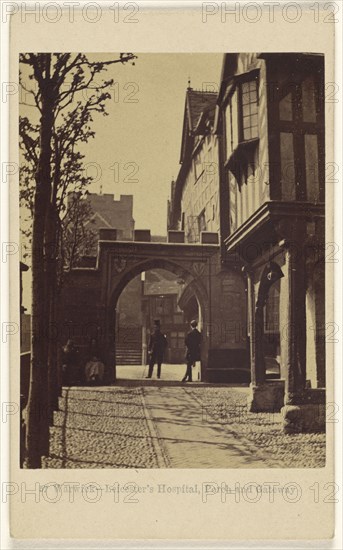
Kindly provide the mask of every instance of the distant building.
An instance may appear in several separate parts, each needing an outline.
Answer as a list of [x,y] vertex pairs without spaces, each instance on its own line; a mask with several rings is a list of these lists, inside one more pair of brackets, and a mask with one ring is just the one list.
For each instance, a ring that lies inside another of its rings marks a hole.
[[214,129],[217,100],[217,94],[199,91],[188,88],[186,92],[181,147],[180,168],[176,181],[171,183],[171,197],[168,203],[168,230],[182,231],[185,243],[202,243],[207,232],[218,235],[217,239],[222,248],[215,257],[212,273],[208,275],[211,279],[211,311],[212,322],[207,326],[202,326],[201,311],[193,292],[186,286],[179,298],[179,306],[185,311],[186,317],[199,319],[201,329],[206,331],[209,343],[207,371],[201,373],[204,380],[215,381],[249,380],[250,375],[246,337],[246,302],[245,283],[238,263],[233,261],[230,266],[224,262],[225,253],[224,240],[228,235],[228,213],[227,209],[228,191],[221,186],[220,171],[220,137],[215,133]]
[[113,194],[105,194],[87,193],[83,196],[79,193],[73,192],[68,194],[68,207],[64,221],[65,229],[65,244],[64,256],[66,269],[73,267],[94,267],[97,254],[98,240],[102,238],[103,232],[112,229],[112,237],[116,239],[133,241],[135,226],[133,216],[133,195],[120,195],[119,199],[115,199]]
[[168,346],[163,360],[167,363],[183,363],[185,359],[185,339],[186,333],[190,328],[184,313],[180,308],[178,304],[179,297],[182,292],[182,281],[176,279],[174,274],[163,270],[152,270],[146,272],[144,284],[143,307],[144,316],[143,321],[146,327],[146,338],[147,344],[152,330],[154,320],[159,319],[161,323],[161,330],[167,336]]
[[[124,289],[119,297],[116,309],[116,358],[117,364],[142,364],[146,359],[146,353],[147,345],[154,319],[159,318],[164,332],[167,336],[168,346],[165,357],[165,362],[177,363],[184,361],[185,337],[185,325],[184,316],[177,303],[177,298],[180,291],[180,286],[175,280],[175,275],[158,270],[145,273],[144,282],[139,275],[131,280]],[[81,258],[80,267],[95,266],[98,245],[97,241],[101,237],[103,229],[113,229],[113,238],[120,241],[132,241],[134,237],[135,223],[133,217],[133,195],[121,195],[119,200],[115,200],[112,194],[102,194],[89,193],[84,200],[90,204],[91,214],[84,228],[89,228],[98,235],[92,249],[87,251],[87,255]],[[151,236],[151,242],[167,242],[167,236]]]
[[117,238],[121,240],[133,240],[135,224],[133,217],[133,195],[120,195],[119,200],[115,200],[113,194],[103,194],[89,193],[86,200],[88,201],[94,213],[87,224],[91,224],[92,229],[97,230],[101,228],[113,228],[117,229]]
[[[132,241],[134,237],[135,223],[133,216],[133,195],[120,195],[119,199],[115,199],[114,194],[103,194],[89,193],[82,199],[89,207],[90,212],[83,228],[95,234],[91,248],[87,245],[80,253],[76,267],[83,268],[95,267],[98,250],[98,242],[104,230],[112,229],[112,235],[115,240]],[[141,291],[140,282],[133,280],[130,286],[124,289],[117,306],[117,323],[116,328],[119,352],[124,342],[124,356],[129,344],[135,351],[136,361],[141,358]],[[87,344],[87,338],[81,337],[75,337],[86,354]],[[97,337],[96,329],[90,329],[88,338]],[[73,198],[74,194],[70,194],[69,201]]]
[[220,232],[219,187],[219,177],[218,138],[213,132],[213,127],[217,94],[208,92],[196,91],[188,87],[186,94],[180,161],[181,167],[176,182],[172,182],[171,189],[171,199],[168,203],[168,229],[185,231],[185,242],[193,243],[200,241],[200,235],[202,231]]

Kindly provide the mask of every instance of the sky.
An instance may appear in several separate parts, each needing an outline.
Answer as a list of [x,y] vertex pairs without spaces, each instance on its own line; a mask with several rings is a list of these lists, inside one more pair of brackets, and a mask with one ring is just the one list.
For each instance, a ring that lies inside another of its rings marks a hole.
[[[111,91],[112,98],[107,102],[106,108],[108,113],[105,117],[95,113],[92,127],[95,131],[95,138],[89,141],[82,151],[85,155],[85,170],[88,175],[93,176],[95,180],[89,187],[90,192],[113,193],[116,199],[125,194],[133,195],[133,214],[136,229],[150,229],[152,235],[167,235],[167,200],[170,195],[170,186],[172,179],[176,179],[180,167],[179,163],[186,89],[190,78],[192,89],[217,91],[219,86],[223,54],[151,54],[134,52],[137,57],[134,64],[116,64],[109,66],[105,75],[105,80],[114,79],[115,83]],[[30,285],[30,272],[23,275],[24,303],[30,313],[31,306]],[[86,54],[90,60],[105,61],[118,58],[118,54]],[[36,109],[21,105],[20,113],[38,121]],[[30,264],[30,258],[25,262]]]
[[[134,67],[130,64],[109,66],[106,77],[115,79],[115,84],[111,92],[113,97],[107,103],[108,117],[98,115],[93,124],[96,136],[85,148],[85,169],[88,175],[94,176],[96,181],[88,189],[93,192],[113,193],[118,200],[120,194],[132,194],[134,198],[134,214],[136,229],[150,229],[153,235],[166,235],[167,200],[170,195],[170,181],[176,178],[180,167],[179,163],[185,98],[189,78],[194,89],[218,91],[223,54],[137,54]],[[110,59],[109,54],[89,56],[104,60]]]
[[[121,194],[132,194],[134,198],[134,216],[136,229],[150,229],[153,235],[166,235],[167,211],[167,200],[170,195],[170,183],[178,175],[185,97],[189,79],[192,88],[205,91],[218,91],[219,87],[223,54],[151,54],[134,52],[137,57],[134,64],[116,64],[108,66],[103,78],[107,80],[114,79],[114,84],[109,91],[112,97],[106,103],[107,117],[95,112],[92,127],[95,131],[95,138],[89,141],[82,150],[85,155],[85,173],[95,179],[88,191],[114,194],[117,200]],[[87,53],[88,59],[96,61],[118,60],[119,54],[99,53],[95,54]],[[38,122],[38,109],[21,105],[20,113]],[[31,87],[33,83],[26,78],[26,87]],[[86,90],[83,96],[86,100],[87,94]],[[25,67],[23,73],[25,81]]]

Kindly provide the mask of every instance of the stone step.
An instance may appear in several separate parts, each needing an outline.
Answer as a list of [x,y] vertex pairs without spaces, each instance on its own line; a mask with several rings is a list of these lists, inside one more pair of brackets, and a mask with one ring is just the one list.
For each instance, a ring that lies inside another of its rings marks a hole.
[[142,352],[134,354],[125,353],[125,351],[123,352],[116,351],[116,356],[125,357],[136,359],[137,358],[141,358],[142,354]]
[[132,342],[126,342],[125,344],[121,344],[117,342],[116,345],[117,348],[124,349],[141,349],[143,345],[135,342],[131,343]]
[[116,353],[122,355],[142,355],[142,348],[140,349],[131,350],[119,348],[120,349],[116,348]]
[[140,365],[142,357],[141,355],[134,356],[130,356],[123,354],[116,354],[117,363],[119,360],[121,364],[125,364],[125,361],[131,361]]
[[116,341],[116,347],[118,347],[124,349],[141,349],[142,347],[142,343],[140,342],[130,342],[132,341],[120,342]]
[[125,357],[120,357],[116,356],[116,364],[121,365],[138,366],[142,364],[141,358],[135,360]]

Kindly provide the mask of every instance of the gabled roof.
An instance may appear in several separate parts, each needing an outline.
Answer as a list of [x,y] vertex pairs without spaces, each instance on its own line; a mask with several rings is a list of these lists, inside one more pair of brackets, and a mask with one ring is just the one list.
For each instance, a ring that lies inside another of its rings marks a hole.
[[186,103],[188,108],[189,126],[191,131],[195,131],[200,117],[205,110],[210,112],[214,109],[216,102],[217,97],[217,93],[213,92],[207,92],[188,89],[186,96]]
[[197,135],[205,135],[208,131],[208,125],[213,126],[218,95],[217,92],[207,92],[199,90],[194,90],[189,87],[186,92],[182,136],[180,160],[181,166],[176,181],[172,183],[172,192],[168,210],[169,214],[168,225],[169,228],[176,228],[178,220],[181,214],[181,198],[182,190],[192,157],[192,153],[195,141],[194,138]]
[[180,164],[183,161],[189,137],[193,136],[196,131],[201,118],[204,112],[211,118],[213,123],[215,104],[216,106],[217,92],[206,92],[199,90],[193,90],[192,88],[188,88],[186,94],[184,114],[182,138]]
[[94,218],[98,218],[103,225],[108,228],[112,228],[111,224],[98,212],[95,212],[85,224],[86,225],[94,220],[96,219]]
[[173,294],[177,295],[180,291],[180,287],[175,279],[175,275],[170,272],[163,270],[153,270],[146,273],[146,277],[144,287],[144,295],[169,295]]
[[115,228],[126,231],[132,229],[132,225],[134,221],[132,217],[133,201],[133,195],[120,195],[119,201],[115,199],[113,194],[106,194],[88,193],[87,199],[93,212],[97,215],[94,217],[98,220],[102,220],[102,224],[104,227]]

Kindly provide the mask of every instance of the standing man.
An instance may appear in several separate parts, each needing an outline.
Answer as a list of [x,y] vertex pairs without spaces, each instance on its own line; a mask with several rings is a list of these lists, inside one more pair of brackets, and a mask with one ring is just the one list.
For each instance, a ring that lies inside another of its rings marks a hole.
[[198,324],[196,320],[192,320],[190,324],[191,326],[191,331],[187,334],[185,342],[187,349],[186,358],[187,368],[186,373],[181,382],[192,381],[192,367],[195,365],[196,361],[200,361],[201,357],[200,346],[201,348],[201,333],[198,331],[197,326]]
[[164,334],[161,333],[159,320],[154,320],[154,330],[150,337],[149,342],[148,348],[149,360],[149,370],[147,378],[152,378],[153,369],[156,362],[158,366],[157,373],[157,378],[160,379],[161,373],[161,365],[163,361],[164,353],[167,346],[167,340]]

